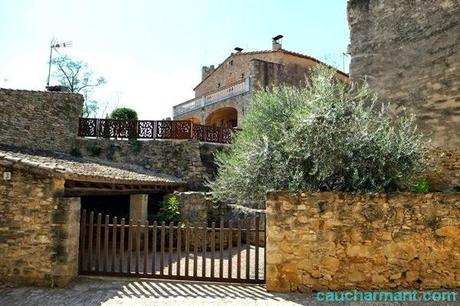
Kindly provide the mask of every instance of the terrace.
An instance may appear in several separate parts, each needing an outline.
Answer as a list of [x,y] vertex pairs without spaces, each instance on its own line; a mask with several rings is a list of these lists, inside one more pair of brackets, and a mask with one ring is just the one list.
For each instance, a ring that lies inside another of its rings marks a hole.
[[250,78],[245,78],[245,79],[203,96],[194,98],[173,107],[173,113],[174,117],[180,116],[185,114],[199,109],[203,107],[218,103],[227,99],[244,94],[250,91]]

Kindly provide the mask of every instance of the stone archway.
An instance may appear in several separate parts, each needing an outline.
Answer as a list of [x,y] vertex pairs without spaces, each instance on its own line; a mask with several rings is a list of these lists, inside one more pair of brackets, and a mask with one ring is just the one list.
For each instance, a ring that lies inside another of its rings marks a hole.
[[224,107],[216,110],[212,112],[206,117],[205,124],[208,125],[220,127],[237,127],[238,123],[238,112],[235,108],[231,107]]

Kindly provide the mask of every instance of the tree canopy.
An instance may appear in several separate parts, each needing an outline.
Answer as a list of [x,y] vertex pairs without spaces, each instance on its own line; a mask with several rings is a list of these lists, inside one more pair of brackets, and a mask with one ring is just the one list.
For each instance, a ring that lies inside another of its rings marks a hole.
[[234,137],[229,150],[217,153],[216,158],[218,172],[215,180],[208,183],[216,200],[235,201],[240,204],[254,206],[264,201],[267,190],[312,191],[372,191],[370,192],[400,190],[414,186],[415,180],[426,167],[424,156],[425,140],[417,130],[414,115],[402,114],[395,119],[391,116],[388,105],[377,103],[377,99],[365,83],[359,84],[340,81],[335,77],[335,72],[323,66],[318,66],[312,70],[306,86],[302,88],[283,86],[279,86],[256,92],[250,102],[249,109],[242,120],[241,129]]
[[73,59],[66,55],[62,55],[53,59],[51,63],[55,68],[53,71],[53,76],[58,80],[61,85],[68,87],[71,92],[84,94],[85,102],[83,107],[82,116],[87,117],[96,112],[98,108],[97,102],[91,99],[89,95],[95,87],[97,87],[106,83],[105,77],[100,76],[96,77],[89,67],[88,64],[80,60]]
[[105,77],[98,76],[100,77],[95,77],[93,72],[89,68],[88,64],[80,60],[73,59],[66,55],[62,55],[52,60],[52,65],[56,67],[53,74],[59,81],[61,85],[67,86],[71,92],[78,93],[82,92],[101,85],[106,83]]

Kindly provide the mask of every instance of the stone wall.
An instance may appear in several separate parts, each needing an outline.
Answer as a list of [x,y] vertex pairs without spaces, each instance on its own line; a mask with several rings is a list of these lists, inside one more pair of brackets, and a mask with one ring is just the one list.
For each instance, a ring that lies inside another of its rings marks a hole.
[[37,149],[57,151],[70,152],[77,134],[78,128],[78,118],[81,113],[83,102],[83,96],[79,94],[66,93],[62,92],[48,92],[4,89],[0,89],[0,144]]
[[[64,180],[11,168],[7,166],[0,166],[0,282],[18,285],[64,286],[77,275],[78,267],[78,247],[80,198],[61,198],[64,188]],[[3,171],[11,171],[11,181],[3,180]]]
[[[249,223],[252,229],[256,227],[255,218],[259,216],[259,227],[262,231],[265,227],[265,210],[248,208],[226,203],[217,203],[212,200],[210,193],[202,192],[176,192],[174,193],[178,200],[180,207],[181,220],[186,224],[202,226],[204,224],[211,226],[213,222],[219,227],[222,220],[227,228],[230,220],[235,225],[239,221],[242,229],[246,229]],[[259,246],[265,246],[265,238],[263,234],[259,234]],[[252,233],[250,237],[251,241],[255,242],[255,233]],[[241,241],[246,242],[247,237],[245,234]],[[235,243],[237,237],[235,236]]]
[[349,0],[348,5],[348,17],[351,36],[351,42],[349,50],[351,54],[350,75],[355,79],[366,77],[370,85],[379,95],[382,100],[390,101],[398,111],[404,108],[417,114],[419,127],[426,132],[436,146],[460,145],[460,67],[460,42],[459,38],[460,28],[460,2],[456,0],[401,1],[397,0]]
[[288,62],[284,64],[269,62],[255,59],[250,62],[250,65],[253,89],[256,90],[271,86],[285,84],[283,85],[298,86],[305,86],[306,80],[312,66],[303,66],[297,63]]
[[100,139],[93,139],[77,138],[74,152],[90,159],[96,160],[109,161],[122,164],[125,167],[141,168],[151,170],[161,174],[171,175],[184,180],[188,182],[188,189],[193,190],[206,190],[205,183],[207,177],[212,178],[216,171],[216,167],[214,163],[214,153],[219,150],[225,149],[229,145],[198,142],[195,140],[157,140],[135,141]]
[[218,206],[213,204],[206,192],[176,192],[175,195],[180,205],[180,214],[182,222],[189,225],[199,225],[208,224],[209,219],[209,215],[215,214],[220,217],[222,214]]
[[455,191],[460,192],[460,146],[455,148],[441,147],[431,149],[428,157],[432,165],[423,178],[428,182],[430,191]]
[[383,290],[400,288],[416,289],[458,288],[460,284],[460,194],[450,193],[413,194],[409,193],[381,194],[354,194],[325,192],[319,193],[292,194],[284,192],[275,192],[267,194],[267,289],[273,291],[349,290],[350,289]]

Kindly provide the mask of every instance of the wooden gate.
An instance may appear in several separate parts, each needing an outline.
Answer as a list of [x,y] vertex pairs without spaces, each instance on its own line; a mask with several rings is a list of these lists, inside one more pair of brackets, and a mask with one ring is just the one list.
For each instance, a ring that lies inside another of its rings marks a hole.
[[214,222],[210,226],[206,224],[195,226],[183,226],[175,224],[161,224],[136,221],[129,220],[128,224],[124,218],[120,220],[116,217],[97,215],[83,211],[81,218],[80,231],[79,270],[81,275],[97,275],[143,277],[149,278],[246,283],[265,283],[265,224],[261,224],[259,217],[254,219],[227,223],[221,222],[217,228]]

